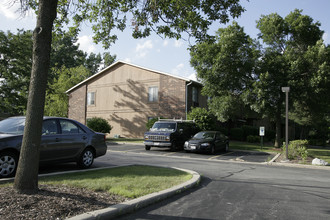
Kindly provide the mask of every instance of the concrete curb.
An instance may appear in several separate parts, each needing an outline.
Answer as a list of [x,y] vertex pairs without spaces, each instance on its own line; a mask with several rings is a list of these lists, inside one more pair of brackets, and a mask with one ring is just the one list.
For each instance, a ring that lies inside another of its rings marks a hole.
[[135,199],[122,203],[114,205],[108,208],[98,210],[86,213],[69,218],[66,220],[86,220],[113,219],[119,216],[132,212],[149,205],[154,204],[154,203],[167,198],[176,194],[182,192],[199,184],[200,180],[200,176],[197,172],[189,170],[179,168],[171,167],[172,168],[180,170],[189,173],[193,176],[189,181],[165,190],[147,195],[139,198]]
[[281,154],[282,153],[278,153],[273,159],[268,162],[267,161],[267,165],[274,166],[282,166],[289,167],[304,168],[315,169],[326,170],[330,170],[330,166],[328,164],[327,166],[317,165],[301,164],[286,162],[275,162],[275,161]]

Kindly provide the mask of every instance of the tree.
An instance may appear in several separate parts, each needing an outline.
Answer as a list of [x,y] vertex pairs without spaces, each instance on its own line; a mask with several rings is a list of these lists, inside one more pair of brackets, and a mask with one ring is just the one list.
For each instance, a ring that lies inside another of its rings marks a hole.
[[[26,110],[28,91],[31,73],[32,55],[32,31],[17,30],[19,31],[15,34],[8,31],[8,33],[0,32],[0,54],[0,77],[5,79],[0,87],[0,97],[1,103],[0,108],[0,112],[9,113],[12,115],[24,115]],[[79,49],[78,45],[75,45],[77,38],[67,33],[60,32],[62,33],[53,36],[53,40],[51,56],[50,73],[48,80],[47,94],[58,94],[51,85],[58,80],[60,73],[58,70],[63,67],[70,68],[77,67],[83,65],[89,69],[88,73],[83,80],[97,72],[100,67],[102,59],[101,55],[88,54]],[[108,53],[108,59],[113,57]],[[58,103],[60,106],[66,103]]]
[[[260,31],[259,36],[262,42],[257,42],[245,34],[243,29],[235,23],[224,29],[219,29],[215,42],[210,41],[202,42],[193,47],[191,53],[191,63],[197,72],[197,76],[201,79],[205,86],[203,90],[204,94],[212,97],[209,107],[216,115],[218,119],[223,121],[234,118],[240,115],[239,111],[246,112],[246,106],[275,122],[276,126],[276,135],[275,146],[280,147],[281,129],[281,122],[283,114],[285,94],[281,92],[281,87],[290,86],[291,107],[294,102],[293,114],[296,120],[302,123],[329,121],[329,100],[326,95],[329,91],[329,49],[320,40],[323,33],[320,29],[320,24],[308,16],[300,14],[303,11],[295,10],[284,18],[275,13],[262,16],[257,22],[257,26]],[[328,132],[329,123],[325,123],[322,127]]]
[[48,116],[52,116],[67,117],[68,111],[68,97],[66,93],[67,90],[82,81],[86,79],[90,75],[90,71],[85,67],[81,65],[81,66],[77,67],[67,68],[63,65],[61,69],[54,68],[53,72],[55,72],[58,77],[52,84],[49,84],[49,88],[46,93],[45,113],[44,114]]
[[217,117],[221,121],[225,121],[236,118],[242,118],[249,111],[246,105],[243,101],[244,93],[248,92],[250,89],[255,76],[254,71],[256,59],[258,55],[257,44],[255,44],[251,38],[245,34],[243,28],[239,26],[235,21],[234,23],[226,28],[220,28],[216,34],[215,42],[210,41],[202,42],[191,48],[191,64],[197,72],[197,76],[203,84],[203,94],[213,98],[209,101],[209,108]]
[[30,31],[18,30],[18,34],[14,34],[8,31],[7,33],[0,31],[0,78],[4,78],[4,79],[0,87],[0,112],[6,113],[10,113],[13,115],[20,115],[24,113],[26,108],[26,104],[28,95],[28,90],[30,78],[32,59],[31,53],[32,49],[32,32]]
[[152,30],[158,34],[170,37],[180,38],[183,31],[199,40],[209,37],[206,32],[213,21],[227,22],[229,18],[228,11],[232,17],[237,17],[242,13],[243,9],[240,5],[238,0],[227,0],[177,1],[155,1],[157,0],[143,1],[136,0],[132,1],[83,1],[79,0],[75,1],[41,0],[37,1],[29,0],[22,0],[21,4],[22,12],[30,7],[37,11],[37,24],[33,34],[33,60],[29,93],[26,122],[17,172],[14,184],[14,188],[19,192],[28,191],[35,192],[38,187],[38,180],[37,176],[38,172],[39,150],[41,137],[42,119],[44,110],[45,96],[50,57],[52,34],[52,29],[57,16],[56,28],[62,28],[61,24],[69,24],[68,7],[70,6],[74,7],[74,14],[73,19],[76,27],[70,29],[74,32],[78,32],[80,24],[88,19],[92,24],[92,28],[95,34],[94,40],[100,42],[101,40],[106,48],[118,38],[110,32],[116,28],[122,31],[126,26],[126,13],[129,12],[133,15],[133,23],[134,27],[133,34],[134,37],[144,37],[149,36]]
[[[310,82],[312,73],[303,58],[307,52],[308,48],[313,47],[322,36],[323,32],[319,28],[320,24],[317,22],[314,23],[312,18],[306,15],[302,15],[300,10],[295,10],[284,18],[275,13],[266,16],[262,16],[256,25],[260,31],[259,38],[263,40],[264,47],[262,58],[259,63],[258,81],[255,81],[253,106],[255,110],[262,113],[276,122],[276,137],[275,146],[280,147],[281,129],[281,120],[284,107],[284,95],[281,91],[281,87],[286,86],[290,86],[290,94],[291,100],[296,100],[298,103],[303,101],[311,93],[304,93],[312,87],[306,85]],[[305,94],[305,96],[300,95]]]
[[188,120],[194,120],[196,124],[200,130],[216,130],[216,118],[211,112],[204,108],[196,107],[198,108],[193,108],[188,114],[187,116]]

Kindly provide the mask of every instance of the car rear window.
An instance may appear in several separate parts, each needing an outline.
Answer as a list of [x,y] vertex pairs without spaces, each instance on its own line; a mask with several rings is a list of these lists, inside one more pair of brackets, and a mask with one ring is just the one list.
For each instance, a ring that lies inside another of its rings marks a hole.
[[24,133],[25,119],[26,118],[10,118],[0,121],[0,133],[15,134],[20,135]]

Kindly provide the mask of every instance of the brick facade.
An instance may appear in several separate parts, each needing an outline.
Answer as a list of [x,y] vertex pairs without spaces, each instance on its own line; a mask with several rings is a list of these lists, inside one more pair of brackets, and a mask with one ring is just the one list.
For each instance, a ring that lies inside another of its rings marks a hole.
[[69,93],[69,98],[68,113],[68,117],[76,120],[84,124],[86,123],[86,97],[87,85],[85,84]]

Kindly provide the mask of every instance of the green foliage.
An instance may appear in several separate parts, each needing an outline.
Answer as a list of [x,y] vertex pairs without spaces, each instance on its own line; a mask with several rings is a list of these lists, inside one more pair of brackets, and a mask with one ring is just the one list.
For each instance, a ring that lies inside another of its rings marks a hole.
[[[290,142],[288,146],[288,159],[301,159],[305,160],[308,156],[308,152],[307,149],[308,141],[306,140],[295,140]],[[284,153],[285,151],[286,153],[286,148],[285,143],[282,148]]]
[[97,117],[93,117],[93,118],[87,120],[87,126],[91,129],[97,132],[108,133],[111,131],[112,127],[108,122],[108,121],[102,118]]
[[158,118],[153,118],[149,120],[148,121],[146,124],[146,125],[147,130],[151,130],[149,129],[153,127],[151,126],[155,125],[153,124],[158,121]]
[[[71,2],[64,1],[59,4],[57,9],[58,15],[56,24],[59,29],[66,25],[73,25],[70,30],[75,33],[79,31],[80,26],[87,21],[91,24],[94,35],[94,42],[102,42],[104,47],[107,48],[117,40],[117,35],[112,32],[115,29],[122,31],[126,28],[127,22],[127,17],[131,17],[130,25],[133,31],[132,36],[135,38],[143,38],[148,36],[153,32],[165,37],[180,39],[182,36],[182,32],[186,33],[190,36],[194,37],[199,41],[212,38],[206,33],[213,20],[222,23],[227,23],[231,17],[237,18],[245,9],[239,4],[239,0],[216,0],[184,1],[180,0],[174,1],[158,1],[154,0],[148,1],[135,0],[131,1],[79,1],[74,4],[70,4]],[[73,7],[74,14],[71,24],[68,15],[67,10],[69,6]]]
[[304,14],[299,10],[295,10],[283,18],[277,14],[263,15],[257,22],[257,26],[260,32],[256,40],[251,39],[238,24],[234,23],[226,28],[220,28],[214,41],[206,41],[200,42],[191,49],[191,64],[197,72],[197,76],[205,86],[203,90],[204,95],[212,97],[209,107],[219,120],[223,121],[246,117],[247,107],[276,123],[277,131],[275,146],[278,146],[281,138],[281,120],[283,116],[285,94],[281,91],[281,87],[290,86],[290,118],[301,125],[315,128],[320,135],[329,138],[329,130],[330,118],[328,112],[330,101],[328,97],[330,93],[330,46],[324,45],[322,38],[323,32],[320,28],[320,22],[314,22],[312,18]]
[[230,131],[230,139],[233,140],[244,141],[245,137],[244,139],[244,132],[242,128],[232,128]]
[[[101,55],[90,54],[89,56],[84,52],[78,49],[76,44],[77,38],[67,33],[53,34],[53,40],[51,58],[51,68],[49,73],[48,84],[46,99],[45,114],[55,116],[67,116],[67,98],[65,91],[79,82],[96,73],[101,63],[102,59]],[[0,112],[7,113],[11,115],[21,115],[25,114],[26,107],[31,73],[32,57],[32,31],[19,30],[16,34],[9,32],[5,33],[0,31],[0,65],[0,78],[6,79],[0,82]],[[107,54],[108,63],[110,61],[111,54]]]
[[260,142],[260,136],[252,135],[248,135],[246,138],[247,142],[252,143],[256,143]]
[[242,127],[244,135],[244,137],[253,136],[258,136],[259,134],[259,128],[251,126],[245,125],[242,126]]
[[215,116],[206,109],[204,108],[196,107],[198,108],[192,108],[192,110],[188,113],[187,118],[189,120],[194,120],[196,124],[200,130],[214,130],[216,127],[216,120]]
[[0,78],[4,78],[4,80],[0,82],[0,113],[8,113],[11,115],[23,115],[25,112],[27,102],[30,79],[32,60],[32,31],[18,30],[17,34],[14,34],[8,31],[7,34],[0,30]]
[[46,99],[45,103],[44,114],[48,116],[52,116],[67,117],[68,111],[68,97],[66,93],[67,90],[85,79],[89,76],[90,72],[86,68],[82,66],[70,68],[63,67],[59,69],[54,69],[53,71],[57,76],[57,77],[52,84],[49,84],[49,88],[46,93]]

